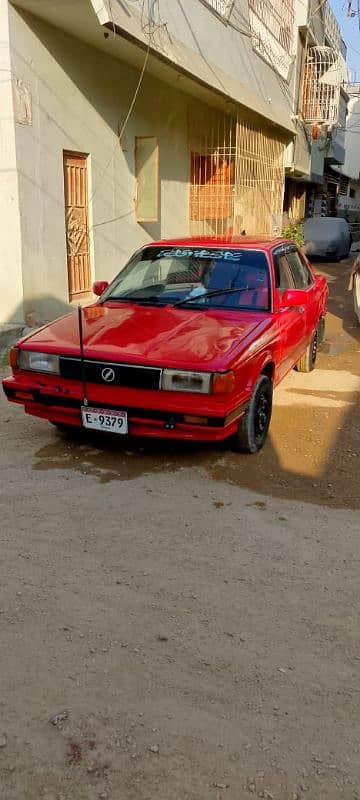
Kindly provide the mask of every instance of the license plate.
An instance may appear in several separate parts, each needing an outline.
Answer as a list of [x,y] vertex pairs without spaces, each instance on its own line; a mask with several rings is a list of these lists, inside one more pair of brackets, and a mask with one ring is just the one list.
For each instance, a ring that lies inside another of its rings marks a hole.
[[83,427],[91,430],[104,431],[123,435],[128,433],[128,422],[127,413],[124,411],[94,408],[83,406],[81,408],[82,421]]

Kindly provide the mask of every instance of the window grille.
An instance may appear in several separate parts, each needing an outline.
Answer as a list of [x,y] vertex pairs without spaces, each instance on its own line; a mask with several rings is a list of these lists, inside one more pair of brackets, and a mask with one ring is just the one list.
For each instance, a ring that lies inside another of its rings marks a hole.
[[228,17],[230,13],[233,4],[233,0],[205,0],[206,3],[218,14],[223,17]]
[[241,234],[244,230],[248,234],[262,234],[271,235],[281,223],[284,186],[284,162],[285,144],[277,136],[271,128],[261,127],[239,116],[224,115],[208,110],[203,113],[193,108],[189,116],[190,184],[189,208],[190,232],[194,235],[204,235]]
[[249,0],[249,8],[261,21],[276,40],[287,53],[291,52],[292,47],[294,24],[294,5],[293,0]]
[[323,46],[316,46],[308,50],[304,72],[304,79],[302,97],[302,112],[305,122],[318,122],[332,124],[338,120],[340,97],[340,88],[342,72],[338,54],[331,48]]
[[342,44],[340,29],[340,27],[327,1],[324,8],[324,16],[325,36],[327,41],[330,46],[338,52],[341,50]]

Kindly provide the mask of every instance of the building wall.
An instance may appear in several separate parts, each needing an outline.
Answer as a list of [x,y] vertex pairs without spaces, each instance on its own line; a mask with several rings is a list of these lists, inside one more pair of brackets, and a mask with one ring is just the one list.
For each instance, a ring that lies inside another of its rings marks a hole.
[[348,87],[350,98],[348,105],[348,114],[346,120],[345,147],[345,159],[341,171],[344,175],[358,181],[360,174],[360,158],[359,154],[360,150],[359,126],[360,116],[360,85],[355,85]]
[[297,223],[303,220],[305,215],[306,195],[306,183],[286,178],[285,185],[283,224],[285,228],[289,223]]
[[[296,0],[297,17],[300,28],[299,49],[306,45],[306,57],[310,57],[310,63],[306,64],[305,54],[297,59],[300,91],[299,96],[298,109],[306,122],[298,121],[298,132],[293,156],[295,172],[309,175],[310,181],[315,184],[322,184],[325,166],[342,163],[344,156],[344,131],[346,115],[347,95],[340,87],[347,81],[346,48],[341,38],[339,25],[332,11],[328,1],[319,4],[316,0],[309,0],[307,11],[307,23],[299,8],[299,0]],[[327,54],[331,63],[331,53],[322,49],[324,45],[335,52],[338,67],[328,84],[317,78],[326,67],[322,62]],[[317,195],[316,186],[313,187]]]
[[304,0],[294,0],[295,24],[293,51],[293,65],[291,75],[290,87],[292,99],[292,111],[295,116],[295,121],[296,135],[295,140],[287,147],[285,167],[288,171],[293,172],[297,175],[310,176],[311,156],[311,148],[305,127],[300,116],[300,111],[302,99],[302,92],[303,74],[306,55],[305,42],[306,38],[303,32],[304,25],[306,27],[308,8]]
[[346,195],[341,194],[339,197],[338,207],[340,212],[345,212],[350,221],[360,222],[360,181],[350,180],[347,189]]
[[345,132],[347,116],[347,110],[348,100],[347,96],[345,97],[341,93],[339,105],[338,124],[332,135],[331,146],[329,155],[332,156],[337,163],[343,164],[345,159]]
[[[22,267],[26,321],[30,323],[53,317],[67,309],[68,289],[65,235],[63,172],[63,150],[90,153],[90,229],[94,278],[111,279],[133,250],[148,240],[162,236],[181,235],[188,232],[188,199],[189,163],[187,133],[187,96],[148,76],[144,80],[121,147],[118,141],[119,127],[128,110],[139,76],[138,72],[35,18],[11,9],[12,72],[27,85],[32,107],[32,124],[16,125],[16,147],[22,239]],[[134,137],[154,135],[159,137],[161,190],[159,223],[140,225],[135,219]]]
[[22,295],[21,244],[19,207],[18,178],[16,164],[16,153],[15,149],[13,87],[11,76],[11,70],[9,36],[8,3],[2,2],[0,6],[0,164],[1,183],[0,188],[0,218],[1,222],[0,245],[0,323],[23,322]]
[[[112,14],[108,16],[109,28],[113,22],[123,32],[146,45],[150,43],[151,47],[175,65],[180,66],[217,91],[224,94],[291,132],[293,128],[290,118],[291,105],[282,80],[270,64],[254,49],[255,39],[250,33],[249,8],[248,0],[236,0],[223,6],[231,11],[228,25],[226,15],[223,19],[212,10],[213,0],[192,0],[159,0],[152,4],[153,16],[150,22],[146,16],[148,6],[123,0],[112,0],[111,8]],[[99,18],[104,24],[105,14],[97,0],[91,0],[94,10],[98,11]]]
[[[139,79],[139,71],[28,13],[10,7],[11,57],[13,74],[19,88],[19,115],[15,136],[21,229],[23,293],[26,323],[33,324],[52,318],[69,309],[64,198],[63,151],[88,154],[89,176],[89,212],[92,274],[94,279],[111,279],[124,264],[131,253],[148,240],[189,234],[190,131],[197,111],[203,121],[200,127],[203,140],[210,142],[212,110],[193,96],[180,90],[175,72],[173,85],[161,81],[146,71],[121,144],[118,135],[131,104]],[[135,137],[156,136],[159,144],[160,202],[159,222],[146,224],[136,222]],[[252,128],[251,109],[242,123],[245,137],[263,137],[259,153],[267,153],[267,135],[278,165],[277,192],[282,202],[283,180],[281,158],[284,130],[279,128],[279,140],[274,126],[268,135],[262,125]],[[254,179],[251,163],[239,184],[241,197]],[[274,191],[269,194],[268,220],[264,220],[264,232],[275,224],[271,214]],[[262,178],[263,161],[259,156],[254,167]],[[250,233],[251,220],[241,211],[245,227]],[[260,180],[262,200],[266,189]],[[226,119],[230,115],[221,110]]]

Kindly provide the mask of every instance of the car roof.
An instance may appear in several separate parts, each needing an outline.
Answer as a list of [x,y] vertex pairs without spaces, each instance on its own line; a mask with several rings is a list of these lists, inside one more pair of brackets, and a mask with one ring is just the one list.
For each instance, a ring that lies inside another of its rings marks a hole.
[[267,251],[278,245],[290,242],[283,238],[274,237],[236,236],[224,236],[212,237],[200,236],[198,237],[190,237],[174,239],[166,239],[148,243],[144,246],[163,246],[192,247],[216,247],[239,248],[239,246],[245,249],[258,249]]

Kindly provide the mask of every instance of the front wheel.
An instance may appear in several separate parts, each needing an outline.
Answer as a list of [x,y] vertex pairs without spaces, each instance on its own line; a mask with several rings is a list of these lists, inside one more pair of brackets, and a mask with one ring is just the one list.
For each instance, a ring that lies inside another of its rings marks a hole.
[[316,331],[311,341],[302,357],[299,360],[296,365],[296,370],[299,372],[308,373],[312,371],[315,367],[317,355],[318,343],[318,335],[317,331]]
[[317,346],[321,345],[324,341],[325,337],[325,316],[322,316],[319,321],[317,329]]
[[233,439],[233,446],[236,451],[245,452],[253,454],[261,450],[265,442],[269,427],[271,418],[273,389],[271,380],[265,375],[261,375],[255,385],[252,397],[246,412],[239,422],[238,430]]

